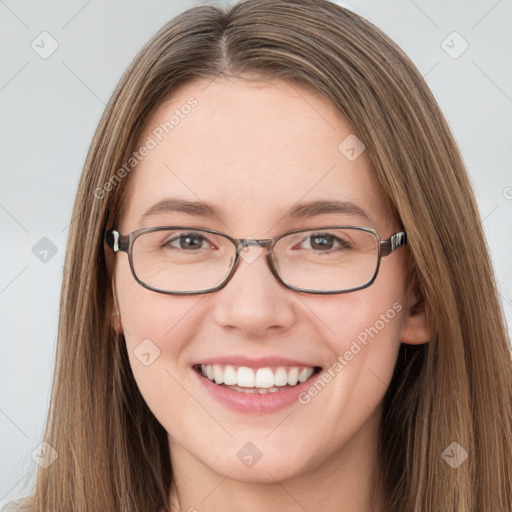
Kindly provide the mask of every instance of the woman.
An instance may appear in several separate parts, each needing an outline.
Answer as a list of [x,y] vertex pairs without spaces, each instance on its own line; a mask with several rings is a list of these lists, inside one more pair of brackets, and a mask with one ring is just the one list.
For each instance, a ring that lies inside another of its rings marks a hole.
[[474,197],[458,149],[433,96],[409,59],[379,29],[352,13],[322,0],[249,0],[223,12],[210,6],[191,9],[166,25],[137,56],[121,80],[101,120],[90,149],[78,191],[69,238],[62,296],[57,365],[46,437],[52,459],[38,472],[35,493],[24,505],[36,511],[139,510],[228,510],[461,511],[467,512],[512,510],[512,369],[509,346]]

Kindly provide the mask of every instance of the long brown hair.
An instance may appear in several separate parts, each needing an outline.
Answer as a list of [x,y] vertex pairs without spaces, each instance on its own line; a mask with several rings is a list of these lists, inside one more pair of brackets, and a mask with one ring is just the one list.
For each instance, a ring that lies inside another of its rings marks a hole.
[[[83,512],[91,510],[137,512],[169,508],[168,495],[172,476],[166,431],[157,421],[140,395],[129,365],[124,339],[114,334],[110,318],[112,294],[105,261],[103,237],[111,206],[120,199],[128,178],[119,181],[119,169],[128,161],[147,121],[165,97],[183,83],[196,79],[252,73],[278,78],[309,86],[332,101],[363,141],[377,181],[390,207],[408,234],[409,275],[427,317],[431,335],[430,343],[419,347],[402,345],[391,384],[385,397],[380,437],[379,462],[385,476],[388,512],[511,512],[512,504],[512,364],[505,326],[478,212],[463,161],[441,111],[419,72],[397,45],[373,25],[353,13],[324,0],[248,0],[235,5],[226,12],[210,6],[193,8],[166,24],[139,53],[121,79],[101,119],[89,151],[76,198],[68,242],[60,308],[57,360],[45,439],[59,454],[52,466],[38,471],[35,493],[29,502],[37,512]],[[447,463],[444,451],[456,442],[469,454],[466,461],[456,468]]]

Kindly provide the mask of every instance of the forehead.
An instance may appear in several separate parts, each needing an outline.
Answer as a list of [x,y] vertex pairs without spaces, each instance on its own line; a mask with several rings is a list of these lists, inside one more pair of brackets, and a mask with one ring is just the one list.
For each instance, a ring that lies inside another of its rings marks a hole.
[[375,228],[384,228],[389,221],[365,152],[355,159],[347,157],[345,145],[354,145],[354,130],[329,100],[308,88],[279,80],[221,78],[213,81],[200,80],[188,83],[175,91],[153,114],[137,144],[137,148],[150,147],[130,175],[123,199],[122,223],[132,230],[142,227],[141,216],[153,204],[169,197],[183,200],[208,202],[229,219],[229,224],[234,230],[253,231],[274,226],[287,210],[300,202],[321,200],[353,202],[364,208],[375,221]]

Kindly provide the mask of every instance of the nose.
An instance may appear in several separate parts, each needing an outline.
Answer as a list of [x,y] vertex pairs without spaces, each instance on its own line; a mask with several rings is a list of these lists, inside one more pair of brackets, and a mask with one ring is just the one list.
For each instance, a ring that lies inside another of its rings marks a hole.
[[216,292],[214,316],[217,323],[223,327],[233,329],[238,329],[245,337],[260,337],[271,331],[286,330],[294,323],[296,316],[293,300],[293,292],[280,283],[272,273],[265,258],[265,251],[260,248],[249,246],[244,249],[235,273],[225,287]]

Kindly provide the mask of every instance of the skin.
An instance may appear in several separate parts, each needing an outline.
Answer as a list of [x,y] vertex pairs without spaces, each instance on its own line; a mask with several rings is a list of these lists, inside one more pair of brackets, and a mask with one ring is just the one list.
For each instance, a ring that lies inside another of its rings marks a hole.
[[[401,248],[383,259],[376,281],[368,288],[347,294],[315,295],[295,292],[282,286],[271,273],[263,256],[250,263],[242,262],[232,280],[219,292],[193,296],[164,295],[145,289],[132,278],[126,254],[108,255],[114,281],[121,322],[114,326],[124,333],[134,377],[147,404],[168,433],[174,480],[169,493],[176,510],[219,511],[340,511],[383,511],[383,491],[377,470],[377,444],[382,400],[392,375],[400,343],[420,344],[429,340],[424,313],[410,315],[416,297],[407,295],[405,278],[406,248]],[[198,81],[183,86],[156,110],[140,140],[142,145],[150,133],[193,95],[199,103],[140,163],[128,178],[118,230],[123,234],[145,227],[174,224],[215,229],[238,238],[270,238],[289,230],[333,224],[348,224],[375,228],[385,240],[400,227],[387,213],[365,153],[351,163],[338,149],[339,143],[354,131],[329,101],[311,90],[277,80],[218,79],[212,82]],[[291,357],[328,369],[340,354],[344,354],[357,335],[373,324],[396,302],[403,307],[307,406],[297,403],[273,414],[249,415],[232,411],[215,401],[198,382],[190,365],[202,359],[235,354],[257,357],[264,355]],[[351,200],[370,214],[371,222],[349,214],[325,214],[312,218],[282,222],[282,215],[299,201],[317,200]],[[223,218],[197,217],[181,213],[160,213],[140,222],[141,214],[157,201],[170,196],[212,203],[223,211]],[[147,337],[160,349],[160,356],[149,366],[142,365],[133,351]],[[261,451],[263,457],[249,469],[235,455],[249,441]]]

